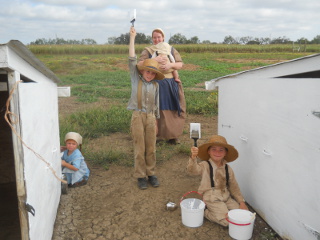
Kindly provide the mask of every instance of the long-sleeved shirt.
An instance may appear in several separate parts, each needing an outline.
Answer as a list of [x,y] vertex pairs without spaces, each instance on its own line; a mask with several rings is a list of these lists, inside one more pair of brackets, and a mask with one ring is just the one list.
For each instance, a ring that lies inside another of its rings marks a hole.
[[[129,65],[131,81],[131,97],[129,101],[127,109],[131,110],[140,111],[147,113],[155,113],[156,118],[160,118],[159,107],[159,88],[158,84],[154,81],[149,82],[145,81],[136,67],[137,63],[137,57],[129,57]],[[138,109],[138,85],[139,81],[142,81],[141,109]]]
[[[235,178],[234,172],[233,171],[229,164],[228,167],[229,177],[228,184],[228,188],[226,185],[226,177],[225,164],[227,163],[224,159],[221,167],[217,167],[215,163],[210,159],[209,160],[213,168],[213,172],[214,184],[215,184],[214,189],[219,189],[223,192],[226,188],[230,192],[231,196],[239,203],[245,201],[242,195],[238,184]],[[209,164],[205,161],[201,161],[199,164],[196,159],[189,158],[187,168],[187,172],[191,175],[201,175],[201,181],[198,190],[199,193],[204,194],[209,190],[211,190],[210,171]]]

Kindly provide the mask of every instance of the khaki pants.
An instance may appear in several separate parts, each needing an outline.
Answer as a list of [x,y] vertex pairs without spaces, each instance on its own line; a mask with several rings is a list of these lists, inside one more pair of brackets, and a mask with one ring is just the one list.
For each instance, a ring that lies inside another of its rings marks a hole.
[[155,115],[150,113],[149,114],[139,111],[134,111],[132,115],[131,124],[131,134],[133,139],[134,155],[134,177],[138,178],[142,178],[147,176],[151,176],[155,174],[156,156],[156,122]]
[[239,208],[239,204],[232,198],[231,197],[229,192],[226,188],[224,191],[216,189],[215,189],[205,192],[205,193],[203,198],[206,204],[207,208],[204,213],[205,217],[209,220],[213,222],[215,222],[223,226],[227,227],[229,224],[227,220],[225,219],[228,212],[230,210]]

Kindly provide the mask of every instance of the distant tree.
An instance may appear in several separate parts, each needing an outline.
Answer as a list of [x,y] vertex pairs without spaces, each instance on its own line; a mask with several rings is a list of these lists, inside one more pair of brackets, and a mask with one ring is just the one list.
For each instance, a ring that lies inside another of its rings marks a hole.
[[[123,45],[128,45],[129,43],[130,37],[129,33],[124,33],[126,34],[122,34],[118,37],[109,37],[108,40],[108,44]],[[151,36],[147,36],[143,33],[137,33],[135,40],[135,43],[140,44],[151,44],[152,41]]]
[[106,43],[111,44],[115,44],[116,37],[109,37],[108,40],[108,42]]
[[303,44],[307,44],[310,43],[308,39],[303,37],[301,38],[296,40],[295,43]]
[[310,43],[315,44],[320,44],[320,35],[317,35],[317,36],[313,38],[310,42]]
[[35,41],[30,43],[30,45],[66,45],[64,44],[73,45],[90,45],[97,44],[97,42],[95,40],[91,39],[82,39],[81,41],[77,40],[66,40],[62,38],[48,39],[48,40],[43,38],[42,39],[38,39]]
[[140,44],[150,44],[152,43],[152,39],[151,36],[147,36],[143,33],[137,33],[135,40],[135,43]]
[[86,45],[94,45],[98,43],[94,40],[92,39],[91,39],[82,39],[81,42],[81,44]]
[[239,44],[239,41],[238,41],[230,35],[228,37],[227,35],[224,39],[223,44]]
[[186,44],[199,44],[200,42],[199,38],[196,36],[193,37],[188,40],[186,40]]
[[116,37],[114,44],[119,45],[119,44],[123,44],[127,45],[129,44],[129,40],[130,36],[129,33],[125,33],[127,34],[122,34],[118,37]]
[[255,39],[253,40],[251,40],[246,43],[246,45],[260,45],[261,44],[259,40]]
[[249,43],[247,42],[253,41],[253,37],[247,36],[245,37],[240,37],[239,42],[239,43],[244,45],[247,44]]
[[171,44],[186,44],[187,40],[185,36],[180,33],[178,33],[174,35],[169,39],[168,43]]
[[202,44],[211,44],[210,40],[204,40],[203,39]]
[[270,43],[271,44],[285,44],[292,43],[292,41],[288,38],[284,36],[283,37],[279,37],[271,40]]
[[270,44],[271,40],[271,39],[267,37],[265,38],[260,38],[259,42],[260,40],[260,44],[267,45],[265,44]]
[[36,41],[30,43],[30,45],[46,45],[47,44],[47,40],[43,38],[39,39],[36,39]]

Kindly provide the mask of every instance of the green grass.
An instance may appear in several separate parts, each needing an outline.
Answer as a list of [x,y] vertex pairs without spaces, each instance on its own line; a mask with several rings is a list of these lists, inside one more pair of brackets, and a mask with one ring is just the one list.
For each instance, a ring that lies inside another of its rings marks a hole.
[[91,139],[109,135],[113,133],[118,132],[129,133],[130,122],[131,118],[131,112],[127,110],[124,105],[119,105],[117,106],[112,106],[111,108],[106,110],[102,108],[96,108],[74,113],[60,120],[60,135],[63,136],[68,132],[71,131],[79,132],[85,138],[89,138]]
[[99,151],[93,151],[89,148],[84,148],[83,151],[85,152],[86,160],[90,162],[93,165],[97,165],[102,166],[107,170],[108,170],[110,165],[113,164],[117,164],[119,165],[132,167],[133,165],[132,156],[127,156],[129,155],[123,152],[117,151],[110,149],[103,149]]
[[[60,86],[71,86],[71,95],[76,97],[76,101],[87,104],[100,101],[104,99],[111,103],[108,108],[98,106],[92,109],[81,110],[60,118],[60,136],[64,136],[67,132],[72,131],[80,132],[86,141],[109,135],[116,132],[129,133],[131,114],[126,108],[131,92],[131,86],[127,64],[128,59],[127,54],[128,50],[127,46],[112,47],[114,51],[109,50],[110,46],[85,47],[81,46],[49,46],[28,46],[45,65],[49,67],[61,80]],[[181,56],[186,67],[178,71],[184,88],[188,114],[212,116],[218,114],[218,93],[214,91],[204,91],[204,82],[218,77],[275,63],[313,54],[313,52],[301,53],[293,53],[284,46],[278,46],[280,51],[276,51],[276,45],[269,49],[263,46],[223,46],[213,45],[206,48],[195,46],[177,46],[178,50],[182,49]],[[115,163],[127,166],[132,166],[132,162],[127,160],[133,158],[126,153],[118,152],[110,147],[102,150],[94,152],[90,149],[85,149],[86,155],[94,163],[108,168],[109,164]],[[189,154],[189,147],[182,144],[175,146],[160,143],[157,147],[157,161],[161,163],[176,154]],[[137,53],[141,52],[144,46],[138,46]]]

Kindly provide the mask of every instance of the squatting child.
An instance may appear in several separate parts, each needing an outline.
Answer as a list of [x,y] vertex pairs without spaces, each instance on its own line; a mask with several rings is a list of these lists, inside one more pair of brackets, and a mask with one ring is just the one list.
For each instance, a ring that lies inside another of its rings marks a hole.
[[146,59],[143,64],[137,66],[137,57],[136,57],[134,44],[136,35],[136,31],[134,27],[130,27],[129,59],[129,65],[132,89],[130,98],[127,109],[132,110],[131,129],[131,134],[133,139],[134,155],[134,177],[136,177],[138,181],[138,187],[141,189],[147,189],[148,180],[153,187],[159,187],[159,182],[155,174],[156,158],[156,144],[157,124],[156,119],[160,118],[159,109],[159,87],[155,80],[155,79],[160,80],[164,79],[164,75],[159,71],[158,62],[153,59]]
[[[201,175],[202,177],[198,191],[203,195],[203,199],[207,207],[205,210],[204,215],[210,221],[215,222],[223,226],[228,227],[228,222],[226,216],[229,210],[236,209],[243,209],[248,210],[232,169],[227,163],[236,160],[238,157],[238,151],[231,145],[229,145],[224,137],[214,134],[208,142],[200,146],[191,148],[191,156],[189,159],[187,167],[187,172],[192,175]],[[198,157],[204,161],[198,163],[197,158]]]
[[74,132],[70,132],[65,135],[66,150],[63,152],[61,164],[63,168],[61,172],[65,174],[68,183],[68,187],[76,187],[81,186],[87,184],[88,179],[90,174],[90,171],[83,157],[81,152],[78,148],[82,143],[82,136],[78,133]]

